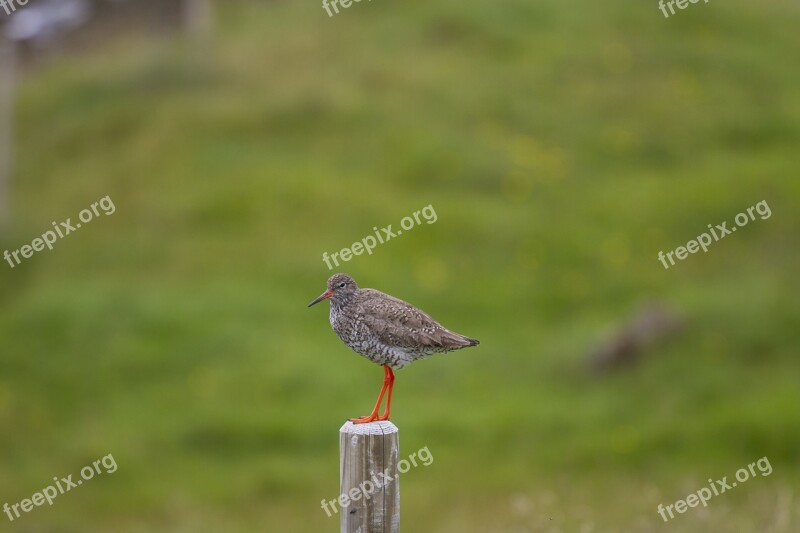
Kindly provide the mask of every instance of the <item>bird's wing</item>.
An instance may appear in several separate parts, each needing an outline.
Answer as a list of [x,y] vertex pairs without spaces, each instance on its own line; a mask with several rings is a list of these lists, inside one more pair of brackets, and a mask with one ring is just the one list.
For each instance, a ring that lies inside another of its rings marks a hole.
[[363,294],[361,316],[364,324],[376,338],[386,345],[403,349],[429,349],[436,351],[454,349],[477,344],[474,340],[448,330],[425,313],[412,305],[401,300],[372,289],[364,289]]

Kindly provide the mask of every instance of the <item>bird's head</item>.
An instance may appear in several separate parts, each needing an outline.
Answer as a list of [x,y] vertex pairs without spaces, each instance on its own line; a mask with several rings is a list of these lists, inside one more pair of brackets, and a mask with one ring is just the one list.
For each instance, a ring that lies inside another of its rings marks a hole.
[[355,281],[347,274],[339,273],[330,277],[327,282],[327,290],[307,306],[310,307],[322,301],[330,298],[334,302],[340,303],[348,300],[356,291],[358,287]]

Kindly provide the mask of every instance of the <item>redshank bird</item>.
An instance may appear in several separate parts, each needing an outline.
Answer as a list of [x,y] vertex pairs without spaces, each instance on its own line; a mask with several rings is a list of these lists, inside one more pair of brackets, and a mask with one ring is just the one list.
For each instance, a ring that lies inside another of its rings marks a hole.
[[[327,282],[327,290],[307,306],[310,307],[326,299],[330,299],[330,323],[337,336],[353,351],[384,367],[384,381],[374,408],[370,415],[350,420],[357,424],[389,419],[394,378],[393,370],[400,369],[409,364],[437,353],[443,353],[479,344],[479,341],[448,330],[425,313],[408,303],[376,290],[359,288],[354,280],[346,274],[339,273],[330,277]],[[384,396],[388,391],[387,402],[383,415],[379,416],[378,412]]]

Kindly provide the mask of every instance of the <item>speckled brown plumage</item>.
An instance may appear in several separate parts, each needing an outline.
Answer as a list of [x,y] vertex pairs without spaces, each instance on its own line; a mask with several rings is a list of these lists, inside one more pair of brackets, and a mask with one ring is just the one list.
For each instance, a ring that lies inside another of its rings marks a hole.
[[[448,330],[425,313],[408,303],[373,289],[360,289],[352,278],[345,274],[336,274],[328,279],[326,291],[310,303],[309,307],[325,299],[330,299],[330,323],[337,336],[351,349],[370,360],[384,367],[384,381],[375,406],[370,415],[350,420],[356,425],[389,419],[394,381],[393,369],[399,369],[415,361],[437,353],[443,353],[479,344],[478,341]],[[379,407],[388,390],[387,400],[384,415],[378,416]]]
[[448,330],[421,310],[406,302],[373,289],[360,289],[351,277],[345,274],[336,274],[327,281],[327,291],[311,304],[330,298],[330,323],[337,336],[350,348],[357,353],[378,364],[388,366],[393,369],[399,369],[417,360],[439,353],[444,353],[479,344],[479,341]]

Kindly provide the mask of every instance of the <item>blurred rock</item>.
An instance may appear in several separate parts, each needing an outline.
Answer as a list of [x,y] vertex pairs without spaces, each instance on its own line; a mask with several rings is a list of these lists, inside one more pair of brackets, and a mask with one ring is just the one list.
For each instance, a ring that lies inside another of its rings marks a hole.
[[592,370],[598,372],[604,372],[614,370],[635,363],[651,349],[655,344],[662,343],[680,333],[683,328],[683,320],[679,315],[666,309],[660,305],[653,304],[636,313],[628,322],[618,327],[608,340],[591,350],[588,360],[589,365]]

